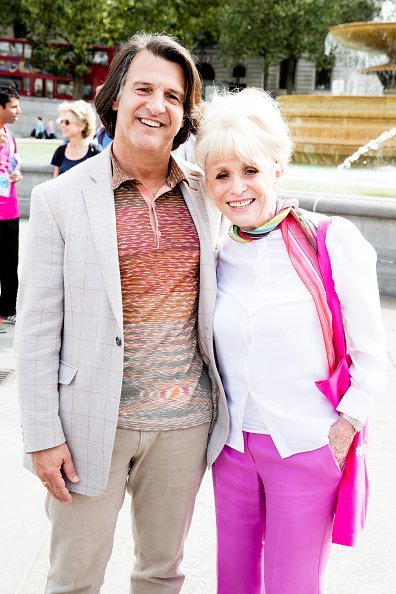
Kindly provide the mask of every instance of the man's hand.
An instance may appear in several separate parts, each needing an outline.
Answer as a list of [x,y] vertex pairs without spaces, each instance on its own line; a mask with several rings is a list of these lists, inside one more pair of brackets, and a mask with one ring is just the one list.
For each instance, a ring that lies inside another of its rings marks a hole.
[[31,453],[34,467],[38,476],[51,495],[60,502],[68,503],[72,503],[72,497],[65,485],[61,470],[63,473],[71,482],[76,483],[80,480],[77,475],[75,469],[68,446],[66,443],[52,448]]
[[340,417],[337,422],[330,428],[329,437],[329,444],[334,453],[337,462],[341,470],[345,464],[345,460],[356,432],[353,426],[341,416]]
[[21,180],[23,176],[22,175],[20,170],[18,168],[15,172],[9,175],[9,178],[11,182],[16,183]]

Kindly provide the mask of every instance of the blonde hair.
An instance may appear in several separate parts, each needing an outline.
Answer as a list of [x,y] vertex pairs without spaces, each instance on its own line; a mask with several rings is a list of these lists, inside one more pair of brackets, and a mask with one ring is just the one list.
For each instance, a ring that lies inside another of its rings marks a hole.
[[283,170],[290,159],[293,145],[290,136],[289,129],[278,102],[263,90],[250,88],[237,92],[223,91],[214,95],[212,101],[204,107],[201,121],[194,148],[197,163],[205,172],[209,165],[220,161],[238,158],[251,164],[264,164],[270,166],[276,163]]
[[[62,118],[66,112],[72,112],[76,116],[78,120],[84,127],[81,133],[83,138],[92,138],[96,130],[96,117],[92,106],[83,100],[78,100],[73,102],[64,102],[59,106],[58,110]],[[61,118],[57,119],[59,124]]]

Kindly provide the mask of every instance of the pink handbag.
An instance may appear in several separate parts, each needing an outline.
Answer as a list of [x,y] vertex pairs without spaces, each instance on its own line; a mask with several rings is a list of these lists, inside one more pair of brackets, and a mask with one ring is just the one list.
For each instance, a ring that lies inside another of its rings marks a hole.
[[[344,465],[336,506],[332,538],[334,543],[350,546],[355,546],[358,535],[364,527],[366,519],[369,490],[369,485],[366,466],[368,428],[366,423],[363,429],[355,435]],[[331,265],[325,242],[327,230],[333,219],[329,218],[319,224],[317,232],[318,260],[327,297],[328,304],[332,314],[333,334],[333,341],[337,366],[334,372],[328,379],[316,382],[317,387],[330,401],[335,409],[349,387],[350,383],[349,367],[351,363],[351,358],[346,352],[346,345],[340,303],[334,287]]]

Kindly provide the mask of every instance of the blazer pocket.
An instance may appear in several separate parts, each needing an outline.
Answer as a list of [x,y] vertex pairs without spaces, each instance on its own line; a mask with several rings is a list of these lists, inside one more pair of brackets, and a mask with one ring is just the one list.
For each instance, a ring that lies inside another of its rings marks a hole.
[[60,360],[58,376],[58,380],[59,384],[68,385],[72,382],[77,373],[78,369],[68,364],[61,360]]

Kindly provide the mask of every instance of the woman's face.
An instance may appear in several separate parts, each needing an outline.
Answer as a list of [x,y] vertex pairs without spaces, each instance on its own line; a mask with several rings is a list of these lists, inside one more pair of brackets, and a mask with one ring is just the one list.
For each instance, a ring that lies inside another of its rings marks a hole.
[[271,167],[263,167],[246,163],[238,158],[216,162],[208,166],[206,173],[206,183],[209,194],[221,212],[234,224],[245,230],[255,229],[273,217],[276,206],[276,194],[275,190],[280,173],[275,164]]
[[60,121],[60,125],[63,137],[70,139],[77,136],[81,136],[84,129],[84,124],[81,123],[73,112],[67,110],[62,116]]

